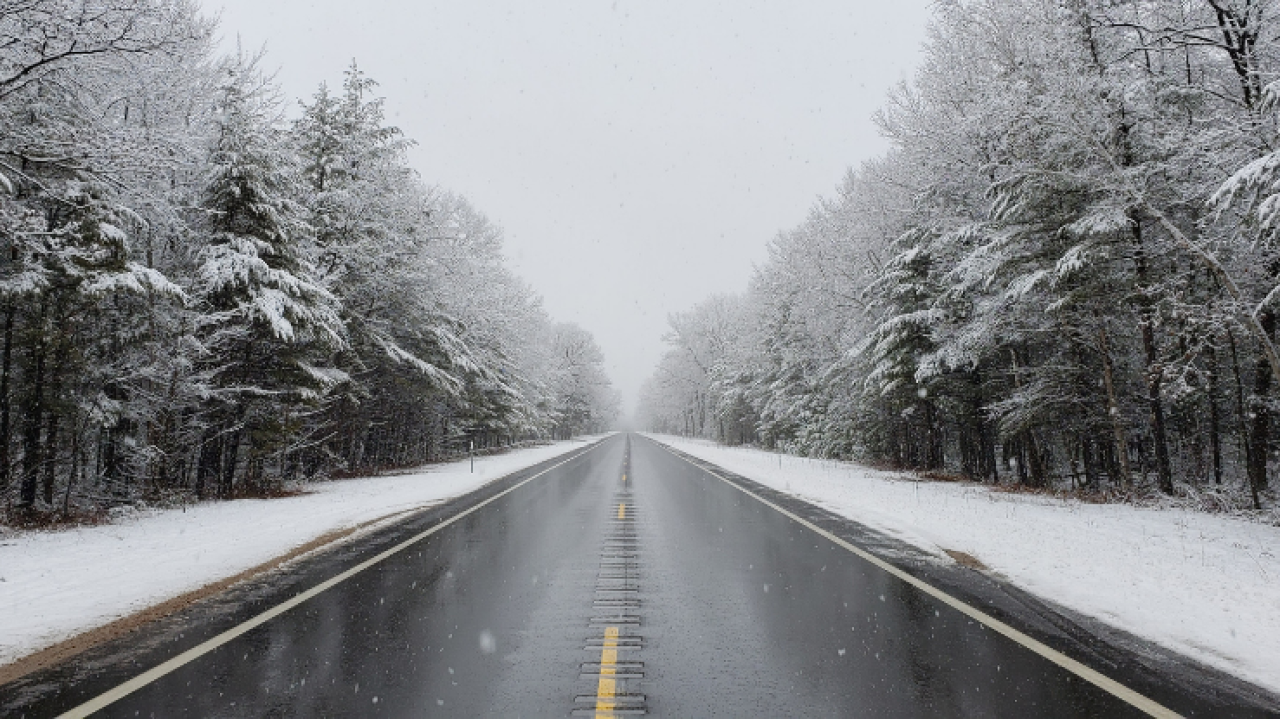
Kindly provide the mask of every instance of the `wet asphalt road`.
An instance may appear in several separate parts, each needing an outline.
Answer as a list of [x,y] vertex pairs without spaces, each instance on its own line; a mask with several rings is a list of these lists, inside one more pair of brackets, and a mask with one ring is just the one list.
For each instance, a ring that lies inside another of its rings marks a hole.
[[[281,716],[596,716],[598,708],[668,717],[729,716],[1141,716],[1124,702],[910,586],[647,439],[618,436],[501,497],[459,521],[113,703],[103,716],[208,717]],[[1134,674],[1119,664],[1114,677],[1187,714],[1244,714],[1249,709],[1221,697],[1201,696],[1176,679]],[[50,698],[27,705],[23,715],[47,715],[99,694],[119,680],[82,673]],[[114,675],[127,677],[168,658],[158,649]]]

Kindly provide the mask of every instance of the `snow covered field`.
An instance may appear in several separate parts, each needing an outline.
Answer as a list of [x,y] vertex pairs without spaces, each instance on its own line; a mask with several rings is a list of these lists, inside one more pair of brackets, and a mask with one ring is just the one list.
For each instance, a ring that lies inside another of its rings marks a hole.
[[187,508],[140,512],[115,524],[58,531],[18,533],[0,538],[0,666],[70,637],[264,563],[328,533],[409,510],[423,508],[467,492],[504,475],[585,446],[592,437],[476,458],[474,475],[465,461],[430,466],[418,473],[307,484],[308,494],[289,498],[201,503]]
[[1222,516],[1187,511],[1079,503],[1040,496],[1003,493],[975,484],[916,481],[897,473],[877,471],[852,464],[820,461],[658,435],[653,438],[694,456],[887,533],[946,559],[942,549],[968,552],[1004,578],[1029,591],[1274,690],[1280,692],[1280,528]]

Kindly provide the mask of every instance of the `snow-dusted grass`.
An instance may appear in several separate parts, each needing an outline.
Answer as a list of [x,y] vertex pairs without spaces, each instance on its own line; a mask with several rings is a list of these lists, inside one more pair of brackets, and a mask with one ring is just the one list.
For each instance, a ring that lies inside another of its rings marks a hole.
[[110,525],[11,534],[0,540],[0,664],[8,663],[70,637],[265,563],[324,535],[396,513],[429,506],[460,495],[507,474],[583,447],[585,440],[573,440],[477,458],[473,474],[467,460],[426,467],[421,472],[391,476],[331,481],[306,485],[307,494],[288,498],[200,503],[186,508],[138,512]]
[[1116,626],[1275,691],[1280,691],[1280,528],[1248,520],[1179,509],[1146,508],[1120,504],[1091,504],[1042,496],[997,492],[977,484],[919,481],[898,473],[878,471],[852,464],[807,459],[658,435],[654,438],[684,452],[877,529],[946,559],[942,549],[968,552],[1009,581],[1033,593]]

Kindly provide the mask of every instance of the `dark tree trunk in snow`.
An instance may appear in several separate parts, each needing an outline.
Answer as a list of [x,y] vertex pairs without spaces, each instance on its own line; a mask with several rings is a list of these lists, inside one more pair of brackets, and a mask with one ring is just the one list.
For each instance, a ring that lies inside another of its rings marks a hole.
[[44,326],[45,305],[42,300],[33,331],[35,336],[31,342],[29,357],[30,386],[22,408],[24,425],[22,481],[20,490],[19,507],[29,508],[35,505],[40,470],[43,464],[41,433],[44,416],[45,370],[45,337]]
[[1140,327],[1145,363],[1145,377],[1148,393],[1147,400],[1151,423],[1158,485],[1160,490],[1166,494],[1172,494],[1173,490],[1171,467],[1164,410],[1161,398],[1161,389],[1163,382],[1163,368],[1159,361],[1154,329],[1156,310],[1152,300],[1147,256],[1143,238],[1141,221],[1135,217],[1132,231],[1135,244],[1135,255],[1136,275],[1140,290]]
[[[1257,494],[1266,489],[1268,481],[1267,470],[1269,449],[1270,419],[1267,402],[1272,383],[1272,375],[1266,360],[1259,360],[1255,372],[1254,396],[1251,411],[1251,426],[1248,458],[1247,475],[1257,505]],[[1268,337],[1275,335],[1276,315],[1271,310],[1265,310],[1260,314],[1259,322]]]
[[926,400],[922,403],[924,408],[925,442],[923,462],[924,467],[929,470],[939,470],[943,469],[944,455],[943,434],[935,405],[932,401]]
[[48,427],[46,431],[46,442],[48,449],[48,457],[45,462],[42,485],[43,502],[52,507],[54,499],[54,486],[55,482],[58,456],[58,448],[57,443],[59,438],[60,418],[58,413],[54,412],[50,414]]
[[1207,358],[1207,386],[1206,390],[1209,413],[1209,427],[1213,474],[1215,484],[1221,484],[1223,476],[1221,438],[1221,419],[1217,398],[1219,390],[1219,367],[1215,348],[1211,344],[1208,349]]
[[[1131,474],[1127,456],[1127,440],[1115,387],[1113,364],[1107,335],[1104,327],[1099,323],[1098,333],[1099,337],[1099,348],[1103,361],[1103,373],[1104,387],[1107,393],[1109,422],[1111,424],[1117,464],[1120,472],[1120,482],[1127,485],[1131,480]],[[1095,317],[1101,321],[1100,317],[1095,311]]]
[[1162,370],[1159,364],[1151,322],[1147,321],[1142,325],[1142,338],[1147,367],[1148,403],[1150,408],[1158,485],[1161,491],[1167,494],[1173,494],[1172,471],[1169,453],[1163,404],[1161,400]]
[[11,398],[10,393],[12,361],[13,331],[15,308],[13,304],[9,302],[5,312],[3,339],[4,344],[2,358],[0,362],[0,492],[4,492],[9,486],[11,467],[10,449],[11,445]]
[[1247,467],[1249,455],[1249,430],[1245,397],[1244,385],[1237,348],[1233,333],[1228,329],[1226,334],[1231,352],[1232,366],[1236,399],[1236,434],[1239,453],[1239,457]]
[[196,470],[195,493],[197,498],[202,500],[208,497],[211,486],[216,492],[218,479],[220,475],[220,461],[222,453],[222,438],[220,434],[221,427],[219,423],[213,423],[205,430],[199,453]]
[[[66,340],[61,337],[55,346],[53,366],[50,379],[48,421],[44,442],[46,454],[42,485],[43,502],[52,507],[54,500],[54,491],[59,453],[58,445],[62,410],[61,401],[63,379],[70,349]],[[66,320],[60,311],[54,315],[61,318],[57,321],[59,328],[64,327]]]

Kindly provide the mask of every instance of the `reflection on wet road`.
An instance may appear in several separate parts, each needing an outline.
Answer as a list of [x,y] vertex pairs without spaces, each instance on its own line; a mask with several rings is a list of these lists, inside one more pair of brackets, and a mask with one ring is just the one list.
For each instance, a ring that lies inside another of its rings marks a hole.
[[[1132,706],[890,574],[648,440],[620,435],[513,490],[439,531],[116,701],[102,712],[109,716],[617,716],[1119,716],[1142,715]],[[110,686],[68,686],[65,700],[86,701]]]

